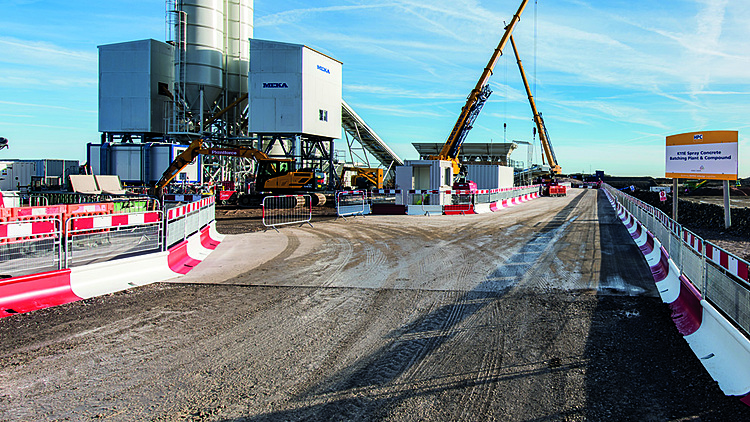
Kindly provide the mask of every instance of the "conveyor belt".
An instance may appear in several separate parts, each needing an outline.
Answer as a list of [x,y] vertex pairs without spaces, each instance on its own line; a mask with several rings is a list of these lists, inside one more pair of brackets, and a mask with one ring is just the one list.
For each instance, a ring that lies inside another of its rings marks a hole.
[[379,160],[383,167],[390,168],[403,165],[403,160],[396,155],[385,143],[342,98],[342,126],[349,135],[358,140],[365,150]]

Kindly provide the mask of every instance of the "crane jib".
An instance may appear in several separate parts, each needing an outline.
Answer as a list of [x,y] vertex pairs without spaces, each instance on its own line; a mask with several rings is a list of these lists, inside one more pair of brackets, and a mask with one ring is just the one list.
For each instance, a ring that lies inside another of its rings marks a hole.
[[[517,11],[513,16],[509,24],[505,27],[505,31],[501,40],[491,57],[476,85],[468,97],[465,105],[462,109],[449,137],[443,146],[438,156],[431,156],[430,159],[447,159],[456,161],[458,156],[461,144],[466,137],[482,107],[486,101],[490,93],[488,81],[499,58],[502,54],[503,49],[507,42],[511,37],[512,32],[529,0],[523,0]],[[454,162],[454,170],[457,168]]]

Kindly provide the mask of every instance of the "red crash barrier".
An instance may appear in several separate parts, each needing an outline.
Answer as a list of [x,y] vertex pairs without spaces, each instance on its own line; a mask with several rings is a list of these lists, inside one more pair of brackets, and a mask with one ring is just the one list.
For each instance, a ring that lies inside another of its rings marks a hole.
[[80,300],[82,299],[73,293],[70,286],[70,269],[61,270],[11,278],[0,281],[0,318],[19,313],[23,313]]

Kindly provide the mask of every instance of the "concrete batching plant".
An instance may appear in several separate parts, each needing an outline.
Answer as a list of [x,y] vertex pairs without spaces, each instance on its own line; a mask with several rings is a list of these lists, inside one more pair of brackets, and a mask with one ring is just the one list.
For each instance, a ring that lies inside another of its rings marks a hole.
[[[176,149],[163,148],[164,144],[187,145],[202,138],[207,145],[252,147],[274,158],[294,158],[297,168],[314,168],[327,172],[329,186],[335,185],[337,174],[333,161],[334,139],[341,138],[342,128],[388,168],[403,163],[342,100],[342,62],[303,45],[253,39],[253,0],[166,0],[166,42],[148,39],[99,46],[99,130],[102,134],[101,144],[89,144],[88,159],[96,174],[119,174],[123,180],[144,184],[154,183],[160,171],[164,171],[165,150],[173,160]],[[197,175],[181,179],[193,182],[245,182],[255,170],[253,163],[226,157],[202,157]]]

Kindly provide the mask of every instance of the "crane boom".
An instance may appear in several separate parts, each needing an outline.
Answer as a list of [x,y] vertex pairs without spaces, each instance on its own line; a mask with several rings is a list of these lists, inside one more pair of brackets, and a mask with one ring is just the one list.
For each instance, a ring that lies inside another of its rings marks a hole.
[[464,106],[447,140],[440,151],[439,155],[429,157],[430,159],[445,160],[452,161],[454,174],[459,174],[459,169],[458,156],[460,149],[462,143],[471,128],[473,123],[491,92],[488,85],[489,79],[497,62],[515,27],[519,20],[521,15],[529,0],[522,0],[521,4],[508,25],[505,28],[505,32],[501,40],[490,59],[474,89],[470,93]]
[[562,170],[557,161],[554,151],[550,142],[548,132],[541,115],[538,111],[525,74],[513,37],[511,34],[510,39],[524,85],[534,117],[534,119],[539,136],[547,161],[550,166],[550,171],[554,174],[560,174]]

